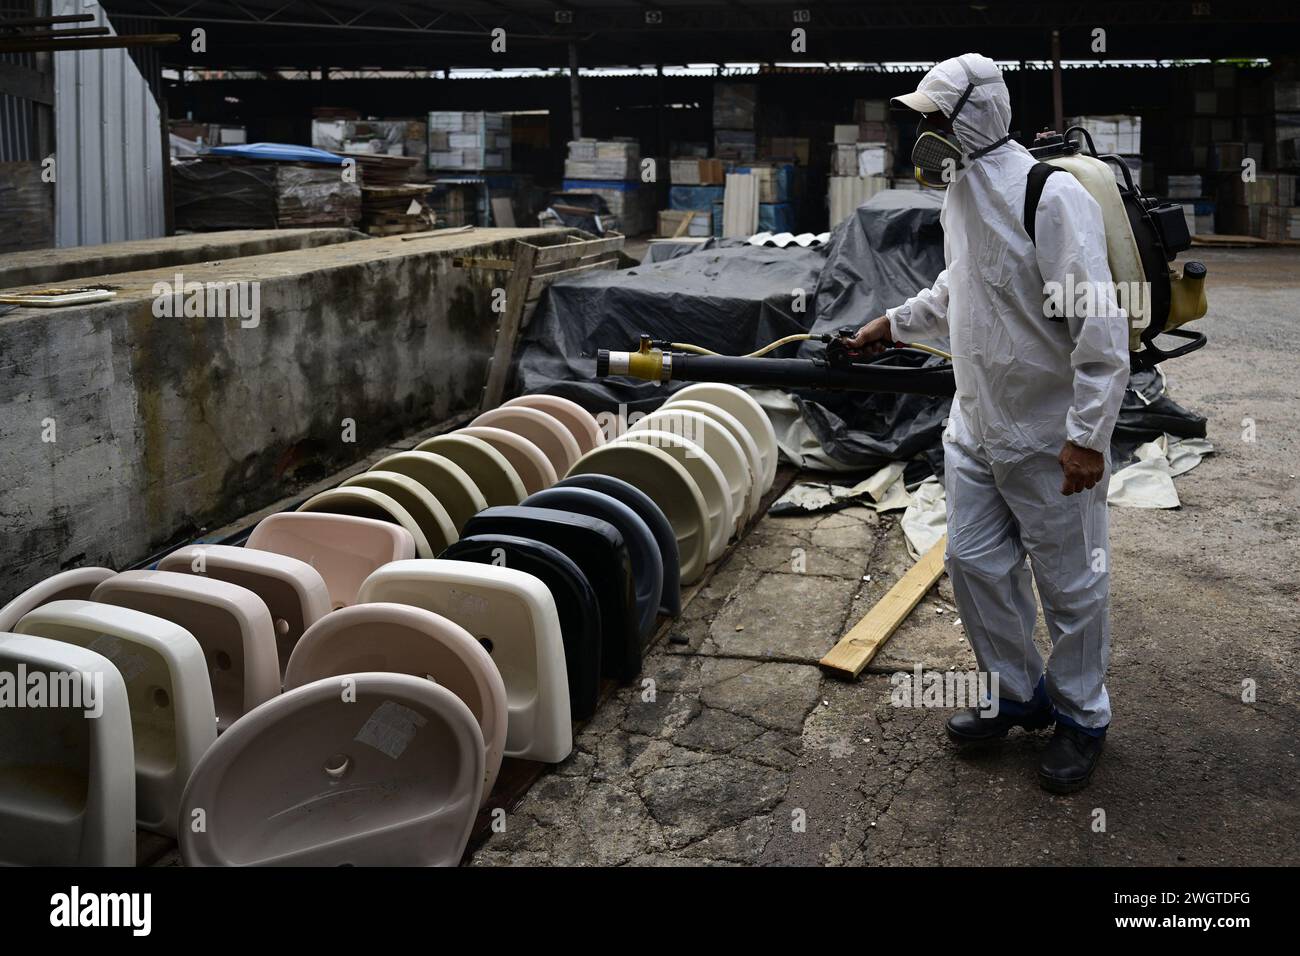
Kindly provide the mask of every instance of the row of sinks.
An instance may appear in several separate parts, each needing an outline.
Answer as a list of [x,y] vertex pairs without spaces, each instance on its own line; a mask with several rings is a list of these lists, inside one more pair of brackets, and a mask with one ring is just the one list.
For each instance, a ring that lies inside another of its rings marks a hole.
[[0,609],[0,863],[134,865],[136,827],[176,838],[187,865],[455,865],[506,757],[556,763],[572,751],[572,724],[594,714],[603,680],[628,681],[640,674],[642,649],[661,615],[680,612],[682,584],[696,580],[754,514],[775,473],[776,443],[766,415],[745,393],[729,386],[697,384],[608,442],[589,412],[555,396],[523,396],[477,417],[470,426],[382,460],[371,469],[257,524],[243,547],[201,543],[176,549],[148,571],[81,568],[54,575]]

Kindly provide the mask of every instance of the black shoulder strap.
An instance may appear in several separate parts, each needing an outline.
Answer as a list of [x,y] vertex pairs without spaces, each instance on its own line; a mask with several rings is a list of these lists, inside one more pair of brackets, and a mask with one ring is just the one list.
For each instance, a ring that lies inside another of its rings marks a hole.
[[1028,172],[1023,219],[1025,229],[1032,243],[1036,243],[1035,228],[1035,221],[1037,209],[1046,180],[1051,174],[1061,171],[1059,168],[1046,163],[1038,162]]

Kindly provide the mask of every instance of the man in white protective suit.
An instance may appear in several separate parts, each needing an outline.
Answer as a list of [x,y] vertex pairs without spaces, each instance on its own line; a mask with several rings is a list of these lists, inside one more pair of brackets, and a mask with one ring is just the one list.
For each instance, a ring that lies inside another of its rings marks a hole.
[[[892,101],[923,115],[914,159],[922,181],[947,187],[941,215],[946,266],[933,285],[859,329],[851,345],[875,353],[892,343],[949,339],[957,390],[944,440],[948,538],[946,563],[962,620],[982,671],[997,675],[998,699],[949,718],[948,735],[961,745],[1002,739],[1013,726],[1035,731],[1056,724],[1038,770],[1041,785],[1052,792],[1071,792],[1087,786],[1100,756],[1112,712],[1104,679],[1109,657],[1107,488],[1109,477],[1109,443],[1129,374],[1128,319],[1114,298],[1101,207],[1068,172],[1045,177],[1034,215],[1026,212],[1027,181],[1036,161],[1009,133],[1011,114],[1008,90],[994,61],[974,53],[940,62],[914,91]],[[1069,276],[1076,290],[1094,288],[1075,315],[1046,314],[1047,283],[1066,283]],[[1053,652],[1046,664],[1032,640],[1037,611],[1030,570],[1041,599]]]

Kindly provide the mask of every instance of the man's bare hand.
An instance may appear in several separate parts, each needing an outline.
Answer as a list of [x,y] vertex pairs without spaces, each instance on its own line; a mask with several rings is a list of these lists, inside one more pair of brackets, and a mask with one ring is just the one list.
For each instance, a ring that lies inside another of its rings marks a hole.
[[1058,459],[1064,475],[1062,494],[1069,495],[1094,487],[1102,478],[1105,467],[1105,460],[1102,453],[1067,442],[1063,447]]
[[886,316],[880,316],[863,325],[853,337],[846,343],[850,348],[872,354],[877,354],[885,350],[891,344],[891,331],[889,321]]

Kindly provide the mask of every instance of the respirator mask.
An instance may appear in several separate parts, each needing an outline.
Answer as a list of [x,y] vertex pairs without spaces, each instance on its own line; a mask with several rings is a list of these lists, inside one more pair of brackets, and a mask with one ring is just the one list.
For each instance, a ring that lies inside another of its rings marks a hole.
[[1012,140],[1013,134],[1009,133],[999,140],[967,155],[953,131],[957,117],[976,87],[1001,80],[1000,74],[990,77],[976,77],[963,62],[969,83],[954,108],[945,127],[933,122],[927,114],[918,123],[917,136],[911,155],[914,165],[916,180],[923,186],[945,190],[955,178],[956,171],[964,167],[963,159],[974,160]]

